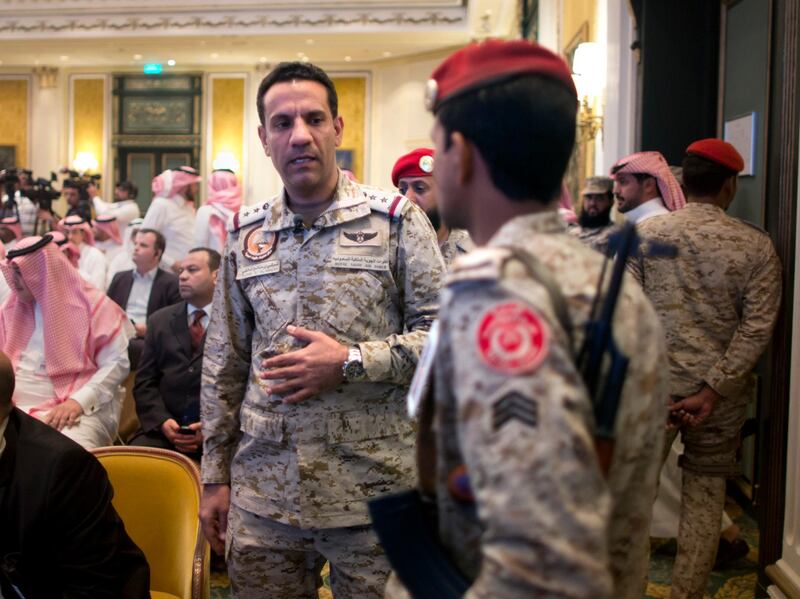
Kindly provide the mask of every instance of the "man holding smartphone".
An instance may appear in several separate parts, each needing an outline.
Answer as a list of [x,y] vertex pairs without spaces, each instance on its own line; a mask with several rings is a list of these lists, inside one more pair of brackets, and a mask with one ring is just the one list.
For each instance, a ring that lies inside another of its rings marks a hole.
[[200,374],[206,330],[208,326],[213,292],[220,263],[220,253],[208,248],[195,248],[182,260],[179,278],[179,292],[183,301],[159,310],[149,318],[141,361],[137,374],[134,389],[137,413],[141,424],[141,430],[130,444],[171,449],[199,458],[202,451],[202,434],[199,415]]

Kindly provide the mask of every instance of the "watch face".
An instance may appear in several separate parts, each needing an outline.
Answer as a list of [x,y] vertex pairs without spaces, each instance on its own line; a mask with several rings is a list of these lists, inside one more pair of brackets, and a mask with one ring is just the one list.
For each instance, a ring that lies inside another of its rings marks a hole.
[[345,370],[347,379],[354,380],[360,378],[365,373],[362,363],[358,361],[349,361]]

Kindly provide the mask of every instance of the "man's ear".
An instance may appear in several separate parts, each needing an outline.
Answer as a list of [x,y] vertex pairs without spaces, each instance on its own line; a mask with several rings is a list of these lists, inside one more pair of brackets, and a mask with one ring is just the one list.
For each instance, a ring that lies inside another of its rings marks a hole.
[[344,123],[342,115],[338,115],[333,121],[334,128],[336,136],[335,135],[336,143],[336,147],[340,147],[343,139],[343,133]]
[[271,153],[268,141],[265,127],[263,125],[259,125],[257,130],[259,139],[260,140],[266,156],[271,158]]

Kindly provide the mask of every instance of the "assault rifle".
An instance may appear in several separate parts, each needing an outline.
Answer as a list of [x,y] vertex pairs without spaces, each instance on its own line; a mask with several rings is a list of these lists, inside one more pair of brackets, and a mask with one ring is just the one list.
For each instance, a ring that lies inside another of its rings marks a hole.
[[[596,425],[595,440],[597,454],[603,474],[608,475],[613,451],[616,416],[627,371],[629,360],[618,348],[613,338],[613,318],[628,259],[641,250],[634,224],[626,223],[609,239],[609,258],[604,262],[583,345],[575,360],[592,400]],[[461,597],[472,584],[453,563],[437,539],[435,505],[426,505],[418,490],[412,490],[378,498],[368,503],[374,529],[395,572],[414,599],[447,599]],[[675,249],[650,243],[646,249],[648,255],[675,256]],[[559,292],[554,293],[545,281],[557,314],[566,312]],[[616,254],[608,288],[604,293],[604,281],[610,256]],[[602,366],[607,362],[609,366],[604,375]]]

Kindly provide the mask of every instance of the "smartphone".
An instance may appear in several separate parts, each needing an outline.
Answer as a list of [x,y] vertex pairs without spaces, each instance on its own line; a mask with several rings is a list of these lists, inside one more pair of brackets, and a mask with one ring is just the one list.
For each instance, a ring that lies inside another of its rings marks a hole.
[[188,426],[184,425],[183,425],[179,427],[178,432],[179,434],[188,435],[194,435],[196,431],[195,431]]

